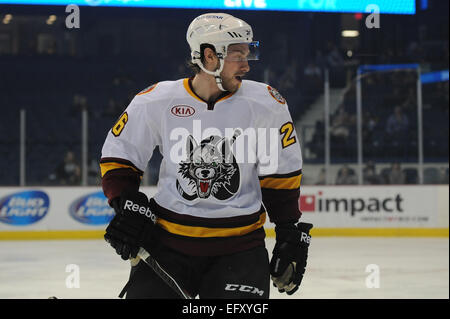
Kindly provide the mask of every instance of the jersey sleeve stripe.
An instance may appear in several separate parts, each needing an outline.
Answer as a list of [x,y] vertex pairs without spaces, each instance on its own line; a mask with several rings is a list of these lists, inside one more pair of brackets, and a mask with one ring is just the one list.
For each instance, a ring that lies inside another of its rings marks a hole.
[[298,189],[300,186],[301,182],[302,174],[294,176],[284,178],[280,178],[268,177],[261,180],[260,179],[260,184],[261,188],[274,189],[283,189],[287,190],[294,189]]
[[143,175],[143,172],[137,168],[130,162],[123,160],[103,160],[103,158],[100,162],[101,176],[103,177],[109,172],[113,170],[120,169],[131,169],[136,172],[141,176]]
[[273,174],[269,175],[259,176],[259,179],[262,180],[266,178],[285,178],[297,176],[302,174],[302,169],[296,171],[294,171],[290,173],[284,174]]

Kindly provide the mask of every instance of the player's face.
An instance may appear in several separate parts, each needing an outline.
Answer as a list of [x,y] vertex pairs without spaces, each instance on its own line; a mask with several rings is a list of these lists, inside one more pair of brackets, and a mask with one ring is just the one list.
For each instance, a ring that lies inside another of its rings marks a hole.
[[237,91],[242,81],[242,77],[251,70],[250,69],[247,58],[249,51],[248,45],[244,44],[233,44],[228,47],[227,56],[226,55],[224,66],[221,75],[223,88],[229,92],[233,92]]

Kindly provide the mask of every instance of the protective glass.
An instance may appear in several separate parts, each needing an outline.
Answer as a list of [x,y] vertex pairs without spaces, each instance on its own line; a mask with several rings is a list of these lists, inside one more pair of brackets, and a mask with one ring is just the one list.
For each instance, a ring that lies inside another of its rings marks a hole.
[[225,60],[233,62],[243,62],[253,60],[259,60],[259,41],[255,41],[248,43],[232,44],[228,46],[227,54]]

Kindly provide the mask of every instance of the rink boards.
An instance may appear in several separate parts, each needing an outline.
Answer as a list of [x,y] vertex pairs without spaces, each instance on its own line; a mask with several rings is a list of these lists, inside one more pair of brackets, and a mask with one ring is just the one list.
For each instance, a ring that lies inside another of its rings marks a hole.
[[[314,224],[312,235],[317,236],[374,236],[397,237],[404,236],[449,237],[449,185],[405,186],[303,186],[299,203],[302,214],[302,220]],[[2,187],[0,191],[0,239],[90,239],[102,237],[106,226],[114,213],[107,203],[100,187],[38,187],[34,188]],[[265,228],[269,237],[274,235],[273,225],[268,219]],[[143,191],[150,197],[156,193],[156,187],[142,187]]]

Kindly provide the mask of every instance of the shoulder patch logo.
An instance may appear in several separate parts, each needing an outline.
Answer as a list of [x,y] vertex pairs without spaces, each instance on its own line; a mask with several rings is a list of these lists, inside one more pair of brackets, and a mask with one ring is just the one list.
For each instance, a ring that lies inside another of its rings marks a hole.
[[156,83],[152,85],[139,92],[137,95],[142,95],[150,92],[156,87],[157,83]]
[[270,94],[275,100],[281,104],[285,104],[286,102],[286,101],[282,95],[275,89],[268,85],[267,88]]

